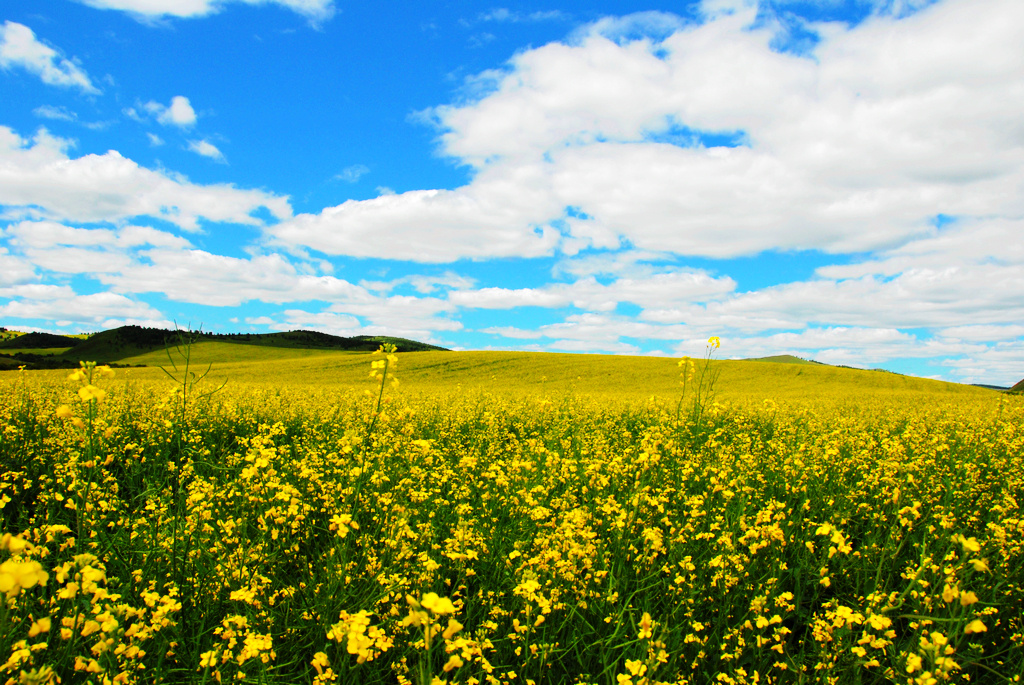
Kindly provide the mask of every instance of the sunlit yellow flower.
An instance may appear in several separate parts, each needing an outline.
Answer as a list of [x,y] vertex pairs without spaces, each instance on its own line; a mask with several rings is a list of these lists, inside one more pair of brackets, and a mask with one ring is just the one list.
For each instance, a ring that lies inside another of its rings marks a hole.
[[971,559],[970,562],[973,568],[977,572],[989,572],[989,568],[988,564],[987,559]]
[[976,553],[980,551],[981,547],[979,543],[975,537],[965,538],[963,535],[958,536],[958,540],[962,546],[964,551],[967,552]]
[[422,606],[436,614],[446,614],[455,612],[455,607],[449,598],[441,597],[435,593],[431,592],[424,594],[421,601]]
[[90,384],[79,389],[78,393],[82,401],[86,403],[90,402],[94,400],[98,402],[102,401],[107,392],[102,389]]
[[316,652],[311,662],[311,664],[316,670],[319,675],[323,675],[323,668],[329,667],[329,661],[327,655],[323,652]]
[[450,639],[456,634],[462,630],[464,626],[453,618],[449,618],[448,624],[447,628],[443,632],[443,637],[446,639]]
[[443,671],[447,673],[464,665],[463,661],[458,654],[452,654],[448,660],[443,667]]
[[24,551],[29,547],[29,543],[20,537],[9,533],[4,533],[0,539],[0,547],[4,548],[13,554],[19,554]]
[[25,562],[8,560],[0,564],[0,592],[5,593],[10,597],[18,594],[23,589],[28,589],[38,585],[45,585],[49,576],[43,569],[40,563],[34,560]]
[[965,627],[964,632],[967,634],[972,634],[976,633],[987,632],[987,629],[984,623],[980,619],[976,619]]
[[49,632],[51,628],[51,620],[48,616],[34,621],[29,630],[29,637],[34,637],[42,633]]

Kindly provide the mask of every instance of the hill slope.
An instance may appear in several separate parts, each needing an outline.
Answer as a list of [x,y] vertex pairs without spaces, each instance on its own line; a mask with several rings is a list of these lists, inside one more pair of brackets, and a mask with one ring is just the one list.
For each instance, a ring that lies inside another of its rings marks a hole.
[[[678,359],[666,358],[524,352],[427,352],[400,353],[394,374],[401,381],[397,391],[387,387],[388,395],[410,396],[456,394],[472,396],[494,394],[552,399],[585,396],[610,403],[628,402],[635,405],[656,396],[663,402],[675,402],[681,393]],[[743,404],[771,399],[820,405],[837,403],[857,407],[868,397],[884,397],[895,403],[913,402],[924,395],[949,397],[950,401],[970,403],[974,398],[997,397],[997,392],[977,387],[885,373],[815,364],[769,363],[754,361],[713,361],[712,370],[720,374],[716,387],[718,399]],[[292,390],[304,393],[363,392],[374,387],[368,376],[371,356],[341,351],[275,348],[233,345],[207,340],[192,347],[192,363],[203,370],[211,363],[210,381],[218,385],[227,379],[229,386]],[[126,372],[132,379],[165,381],[167,377],[157,368],[139,368]],[[123,360],[128,363],[169,366],[165,352],[153,353]]]
[[[172,349],[187,338],[198,344],[212,342],[235,350],[230,352],[223,348],[215,355],[219,361],[227,359],[251,359],[288,358],[295,356],[286,351],[322,351],[373,352],[383,343],[394,344],[400,352],[425,351],[446,351],[440,347],[404,338],[385,336],[366,336],[344,337],[313,331],[294,331],[264,334],[216,334],[201,332],[175,331],[135,326],[124,326],[91,335],[86,340],[44,333],[31,333],[0,340],[0,355],[9,350],[0,362],[0,368],[16,368],[23,365],[30,369],[76,368],[80,361],[93,361],[105,364],[167,364],[167,348]],[[279,352],[256,353],[254,347]]]
[[61,335],[37,332],[32,332],[15,337],[0,340],[0,350],[7,349],[39,349],[68,348],[73,347],[82,342],[81,340]]

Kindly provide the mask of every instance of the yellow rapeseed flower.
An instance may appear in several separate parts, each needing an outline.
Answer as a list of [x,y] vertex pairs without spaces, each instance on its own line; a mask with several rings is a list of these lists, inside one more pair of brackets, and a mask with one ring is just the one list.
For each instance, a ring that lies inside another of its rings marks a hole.
[[35,637],[41,633],[49,632],[51,628],[51,620],[48,616],[34,621],[29,630],[29,637]]
[[421,602],[422,606],[427,609],[438,615],[451,613],[455,613],[455,608],[450,599],[445,597],[441,597],[432,591],[423,595]]
[[82,401],[86,403],[96,400],[98,402],[102,401],[106,395],[106,391],[102,389],[90,384],[79,389],[78,393]]
[[0,592],[5,593],[10,597],[17,595],[23,589],[28,589],[37,585],[41,586],[46,584],[48,576],[39,562],[34,560],[25,562],[8,560],[0,564]]
[[987,632],[987,629],[984,623],[980,619],[976,619],[970,623],[966,626],[964,630],[965,634],[972,634],[976,633]]

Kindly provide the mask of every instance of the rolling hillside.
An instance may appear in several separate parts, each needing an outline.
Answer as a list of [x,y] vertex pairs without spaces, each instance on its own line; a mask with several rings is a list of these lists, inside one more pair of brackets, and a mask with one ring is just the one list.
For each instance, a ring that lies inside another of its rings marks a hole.
[[[369,388],[367,355],[385,341],[398,344],[400,362],[396,372],[403,393],[506,393],[554,398],[583,395],[634,402],[652,397],[667,399],[680,395],[680,370],[674,358],[493,351],[454,352],[402,338],[344,338],[311,331],[294,331],[284,333],[219,335],[199,333],[191,347],[191,362],[198,371],[210,366],[210,378],[234,384],[363,391]],[[828,397],[831,402],[854,402],[866,392],[903,396],[938,393],[949,396],[991,396],[996,390],[869,370],[835,367],[786,354],[756,359],[714,362],[712,367],[719,375],[717,397],[731,401]],[[0,369],[36,369],[77,367],[80,360],[134,367],[129,374],[136,379],[167,380],[160,368],[183,362],[174,332],[130,326],[97,333],[84,340],[41,334],[26,334],[0,343]]]
[[[30,369],[74,368],[83,360],[115,365],[167,363],[167,350],[175,347],[187,336],[197,343],[221,345],[218,359],[252,359],[285,358],[292,356],[284,350],[300,351],[300,356],[316,351],[373,352],[383,343],[395,344],[400,352],[433,350],[445,351],[440,347],[403,338],[386,336],[367,336],[341,337],[313,331],[295,331],[264,334],[215,334],[198,331],[189,333],[135,326],[126,326],[93,334],[84,340],[45,333],[29,333],[0,340],[0,368],[16,368],[22,365]],[[258,347],[269,351],[257,352]]]
[[[397,389],[388,388],[386,393],[412,397],[451,394],[482,396],[491,394],[558,400],[584,395],[613,403],[643,403],[653,396],[660,401],[674,401],[681,391],[679,361],[673,358],[493,351],[427,352],[399,353],[399,363],[393,374],[401,381]],[[895,401],[911,401],[915,397],[939,395],[957,401],[998,396],[994,390],[876,371],[841,368],[820,364],[770,363],[748,360],[712,362],[712,370],[718,372],[717,396],[724,401],[741,403],[760,402],[766,399],[855,405],[869,395],[890,397]],[[363,392],[375,387],[368,377],[370,356],[337,350],[317,350],[240,346],[206,340],[192,346],[192,364],[200,371],[211,365],[209,380],[218,385],[226,380],[230,386],[255,386],[302,392]],[[166,353],[160,351],[123,359],[128,364],[145,364],[148,368],[134,368],[119,374],[137,380],[168,380],[158,365],[169,367]]]

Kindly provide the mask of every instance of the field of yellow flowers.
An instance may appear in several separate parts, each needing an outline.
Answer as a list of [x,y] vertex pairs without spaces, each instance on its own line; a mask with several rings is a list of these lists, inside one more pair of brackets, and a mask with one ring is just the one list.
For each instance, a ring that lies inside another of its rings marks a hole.
[[88,365],[70,375],[8,372],[0,381],[0,683],[595,683],[619,685],[666,683],[872,683],[1019,682],[1024,662],[1024,408],[1020,398],[987,393],[968,405],[938,394],[906,402],[867,393],[856,403],[766,401],[729,408],[716,404],[708,364],[683,364],[681,398],[613,405],[568,392],[553,398],[491,391],[405,395],[395,354],[358,358],[368,392],[259,384],[218,386],[182,367],[163,380],[124,382],[123,371]]

